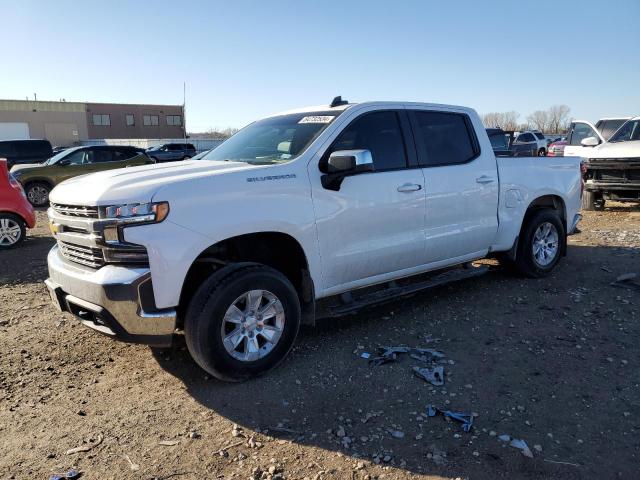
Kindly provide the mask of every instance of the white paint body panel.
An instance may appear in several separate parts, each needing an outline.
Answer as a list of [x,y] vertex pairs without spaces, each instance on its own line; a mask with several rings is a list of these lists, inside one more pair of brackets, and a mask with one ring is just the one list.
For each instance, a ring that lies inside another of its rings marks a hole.
[[[228,162],[188,161],[113,170],[75,178],[62,183],[51,192],[53,203],[85,205],[102,205],[156,201],[169,201],[171,213],[161,224],[126,227],[125,240],[147,247],[157,308],[169,308],[178,305],[186,274],[196,258],[208,247],[234,236],[258,232],[280,232],[292,236],[304,249],[317,298],[479,258],[491,251],[509,250],[517,237],[526,208],[538,196],[552,194],[560,196],[567,206],[567,219],[578,213],[580,200],[579,160],[566,157],[542,158],[495,158],[487,135],[476,112],[463,107],[428,104],[377,102],[337,108],[345,111],[318,136],[304,153],[287,164],[259,166]],[[363,112],[405,108],[462,112],[468,114],[476,131],[482,154],[473,161],[464,165],[368,173],[347,178],[337,193],[321,187],[318,162],[327,147],[349,122]],[[410,193],[397,192],[397,187],[406,183],[419,184],[424,188]],[[254,181],[265,176],[284,176],[275,181]],[[493,181],[479,184],[476,180],[482,177]]]

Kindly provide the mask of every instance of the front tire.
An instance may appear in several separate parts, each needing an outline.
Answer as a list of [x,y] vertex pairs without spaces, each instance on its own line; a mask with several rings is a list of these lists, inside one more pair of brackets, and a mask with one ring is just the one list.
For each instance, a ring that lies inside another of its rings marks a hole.
[[34,182],[27,185],[26,192],[25,192],[30,203],[35,207],[40,207],[48,205],[49,201],[49,196],[51,189],[50,185],[46,183],[42,182]]
[[195,362],[206,371],[220,380],[229,381],[241,381],[264,373],[274,368],[287,356],[293,345],[301,324],[301,309],[297,292],[289,280],[276,270],[261,264],[245,263],[226,267],[213,274],[200,286],[189,305],[186,316],[184,330],[188,349]]
[[560,261],[566,242],[566,235],[565,228],[560,217],[555,211],[548,209],[543,209],[535,212],[527,219],[521,233],[514,265],[519,272],[529,277],[536,278],[547,276]]
[[538,156],[543,157],[541,156],[546,156],[546,150],[543,148],[542,148],[538,150]]
[[13,248],[23,242],[26,236],[26,230],[24,222],[21,218],[14,214],[2,212],[4,213],[0,213],[0,250],[3,250]]

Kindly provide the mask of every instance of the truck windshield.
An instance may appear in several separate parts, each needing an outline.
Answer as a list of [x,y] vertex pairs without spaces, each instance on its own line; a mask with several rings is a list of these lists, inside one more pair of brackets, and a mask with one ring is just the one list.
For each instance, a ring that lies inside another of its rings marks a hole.
[[283,163],[290,161],[300,155],[323,130],[339,115],[342,111],[330,111],[328,112],[309,112],[284,115],[260,120],[247,126],[225,141],[219,146],[203,156],[202,160],[239,161],[259,165]]
[[629,141],[640,140],[640,119],[627,121],[610,139],[609,142],[620,142]]

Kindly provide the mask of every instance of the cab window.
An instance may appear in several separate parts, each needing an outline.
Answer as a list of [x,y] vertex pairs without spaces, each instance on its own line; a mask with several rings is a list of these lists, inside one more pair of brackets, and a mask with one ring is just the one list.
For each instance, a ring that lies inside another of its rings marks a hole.
[[331,152],[342,150],[365,149],[371,151],[375,171],[392,170],[406,168],[407,164],[406,152],[398,115],[395,111],[378,111],[360,116],[341,132],[325,156],[327,160]]

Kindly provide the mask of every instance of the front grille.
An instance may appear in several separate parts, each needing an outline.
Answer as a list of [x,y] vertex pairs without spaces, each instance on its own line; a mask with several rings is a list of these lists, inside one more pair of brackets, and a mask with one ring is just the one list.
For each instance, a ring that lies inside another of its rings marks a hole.
[[105,263],[103,253],[100,248],[92,248],[60,241],[57,242],[62,256],[71,261],[94,268],[101,268]]
[[99,210],[98,207],[81,206],[71,205],[58,204],[52,203],[51,206],[54,211],[62,215],[74,217],[91,218],[98,218],[99,214]]

